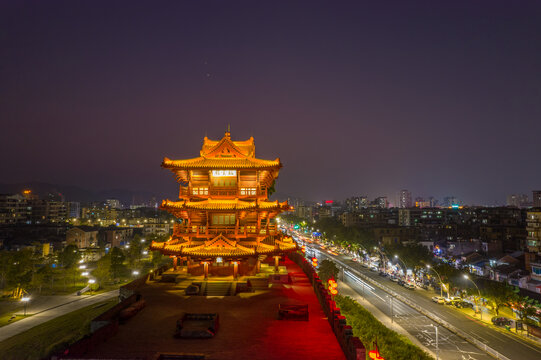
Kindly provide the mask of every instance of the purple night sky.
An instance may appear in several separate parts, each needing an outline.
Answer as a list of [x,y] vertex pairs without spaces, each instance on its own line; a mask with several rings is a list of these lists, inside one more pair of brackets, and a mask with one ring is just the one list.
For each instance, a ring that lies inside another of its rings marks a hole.
[[342,199],[353,195],[388,196],[391,203],[399,190],[406,187],[416,196],[456,196],[470,204],[503,204],[508,193],[528,193],[541,187],[541,1],[377,1],[100,1],[9,1],[0,4],[0,183],[36,181],[76,185],[91,189],[120,188],[149,191],[174,192],[178,188],[171,173],[159,167],[163,157],[185,158],[198,156],[203,136],[219,139],[230,122],[233,139],[242,140],[255,136],[258,157],[273,159],[279,156],[284,164],[277,186],[279,193],[311,199]]

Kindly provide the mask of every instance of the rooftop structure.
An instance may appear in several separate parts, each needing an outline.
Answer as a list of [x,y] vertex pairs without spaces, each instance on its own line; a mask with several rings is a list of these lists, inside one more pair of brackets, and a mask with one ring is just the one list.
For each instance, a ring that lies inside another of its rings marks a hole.
[[277,227],[276,216],[282,212],[292,210],[287,202],[270,201],[269,196],[274,190],[275,181],[282,165],[279,159],[271,160],[259,159],[255,157],[255,146],[253,137],[245,141],[233,141],[228,130],[221,140],[210,140],[205,136],[199,157],[182,160],[164,159],[162,166],[174,173],[179,184],[179,198],[175,201],[163,200],[160,207],[173,215],[177,218],[171,239],[165,243],[153,242],[150,248],[174,257],[187,257],[191,260],[215,262],[218,257],[220,262],[237,262],[250,257],[257,260],[260,255],[279,255],[296,247],[291,238],[284,237]]

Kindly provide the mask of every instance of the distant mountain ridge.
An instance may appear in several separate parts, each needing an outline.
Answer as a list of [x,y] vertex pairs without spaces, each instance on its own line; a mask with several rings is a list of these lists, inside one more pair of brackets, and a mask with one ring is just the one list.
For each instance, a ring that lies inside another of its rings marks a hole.
[[137,191],[122,189],[110,189],[99,191],[94,191],[71,185],[63,185],[40,182],[25,182],[27,183],[5,184],[0,184],[0,193],[20,193],[26,189],[30,189],[41,198],[45,198],[48,194],[61,195],[65,201],[71,201],[84,203],[97,202],[103,201],[107,199],[118,199],[126,206],[133,204],[138,204],[147,203],[154,198],[158,201],[167,197],[167,194],[146,192],[147,191]]

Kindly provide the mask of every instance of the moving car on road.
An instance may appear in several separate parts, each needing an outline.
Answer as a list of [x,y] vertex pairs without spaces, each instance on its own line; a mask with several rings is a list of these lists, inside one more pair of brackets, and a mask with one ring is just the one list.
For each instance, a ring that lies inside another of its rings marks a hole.
[[444,304],[445,302],[445,298],[438,296],[434,296],[433,298],[432,296],[432,301],[439,304]]

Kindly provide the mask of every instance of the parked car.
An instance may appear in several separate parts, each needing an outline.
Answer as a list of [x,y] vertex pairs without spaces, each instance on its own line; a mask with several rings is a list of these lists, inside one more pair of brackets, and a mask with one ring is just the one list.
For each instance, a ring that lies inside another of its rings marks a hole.
[[504,317],[493,317],[491,320],[494,325],[499,326],[508,326],[511,324],[511,320]]
[[463,300],[459,297],[451,297],[449,298],[445,298],[445,304],[448,305],[453,305],[457,302],[462,301]]
[[445,298],[438,296],[434,296],[433,298],[432,296],[432,301],[439,304],[444,304],[445,300]]
[[465,301],[456,301],[454,304],[455,307],[460,308],[473,308],[473,304],[469,302]]
[[401,279],[398,279],[398,284],[402,286],[406,283]]
[[415,285],[410,283],[406,283],[404,286],[408,289],[413,290],[415,289]]
[[399,282],[399,278],[398,278],[394,276],[393,276],[389,279],[391,279],[391,281],[395,282]]

